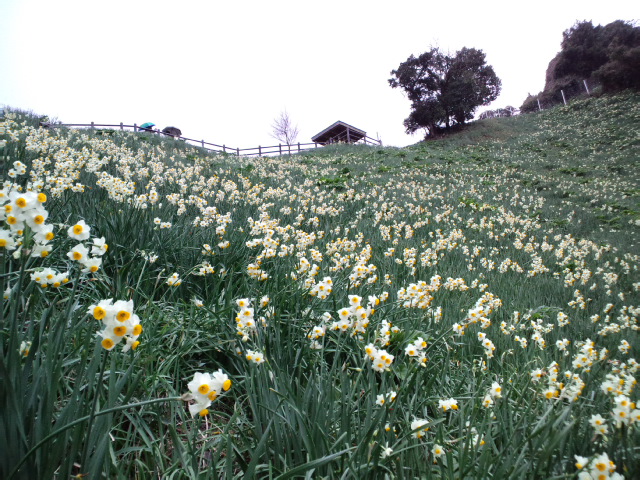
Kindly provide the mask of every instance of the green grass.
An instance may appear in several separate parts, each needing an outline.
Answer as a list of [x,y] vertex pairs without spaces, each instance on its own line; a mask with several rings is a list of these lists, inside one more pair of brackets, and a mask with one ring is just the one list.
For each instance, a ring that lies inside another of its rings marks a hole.
[[[635,403],[638,355],[640,186],[638,174],[640,96],[628,93],[612,97],[594,97],[541,113],[475,122],[455,135],[406,147],[334,146],[280,158],[243,158],[211,153],[178,142],[127,132],[40,130],[35,115],[14,111],[6,123],[1,171],[12,212],[20,211],[17,200],[29,188],[46,193],[44,208],[56,235],[46,258],[27,255],[39,245],[30,226],[10,234],[6,208],[2,233],[23,248],[0,247],[0,290],[7,291],[0,318],[0,474],[2,478],[238,478],[576,478],[575,455],[593,458],[605,452],[626,479],[640,469],[638,420],[616,426],[613,415],[623,393]],[[104,300],[130,300],[143,328],[138,349],[105,351],[96,335],[103,324],[92,316],[94,306]],[[184,395],[195,373],[220,370],[232,380],[232,387],[213,401],[206,416],[191,418]],[[87,272],[66,254],[77,244],[66,232],[82,218],[91,229],[86,245],[103,236],[109,247],[97,272]],[[67,273],[68,283],[44,288],[31,278],[46,267]],[[255,327],[238,328],[235,317],[245,318],[239,299],[250,299]],[[365,350],[372,347],[393,360],[388,367],[375,369]],[[589,421],[596,413],[603,416],[609,433],[598,437]],[[413,358],[404,351],[420,337],[428,345]],[[486,407],[488,393],[497,381],[503,394]],[[442,411],[440,400],[457,399],[458,410]],[[25,174],[12,178],[15,160],[25,164]],[[323,299],[318,289],[329,276],[331,292]],[[411,431],[416,420],[426,421],[429,431]],[[340,311],[352,305],[352,315],[341,324]],[[260,352],[266,361],[258,365],[246,358]],[[614,378],[618,382],[609,394],[601,386]],[[166,283],[175,272],[182,281],[178,286]],[[351,295],[361,296],[362,310],[353,306]],[[437,443],[445,453],[437,459],[433,451]],[[565,351],[556,344],[568,339]]]

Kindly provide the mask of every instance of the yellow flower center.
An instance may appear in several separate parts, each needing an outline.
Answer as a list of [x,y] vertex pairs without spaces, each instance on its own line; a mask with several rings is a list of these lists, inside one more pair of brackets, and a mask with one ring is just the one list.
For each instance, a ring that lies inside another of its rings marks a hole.
[[210,389],[209,385],[205,384],[203,384],[198,387],[198,392],[203,395],[205,395],[209,393]]
[[132,345],[132,347],[130,347],[134,350],[138,348],[137,347],[141,344],[140,343],[139,341],[135,341]]
[[127,328],[124,326],[117,326],[115,327],[114,327],[113,331],[116,336],[121,337],[125,335],[127,331]]
[[5,210],[5,212],[10,213],[12,210],[12,205],[8,204],[4,206]]
[[46,194],[42,193],[39,193],[37,197],[37,200],[41,203],[43,203],[47,201],[47,197]]
[[7,219],[7,223],[11,225],[15,225],[17,222],[17,218],[13,216],[8,216]]
[[53,239],[54,237],[54,236],[53,232],[49,232],[45,235],[45,239],[49,241]]
[[217,397],[217,392],[214,390],[209,393],[208,398],[209,400],[214,401]]
[[38,225],[39,225],[43,224],[45,220],[43,215],[36,215],[34,218],[34,223]]
[[227,379],[223,384],[223,389],[224,391],[228,391],[232,384],[231,380]]
[[97,271],[98,271],[99,267],[96,265],[92,265],[94,266],[91,266],[89,270],[94,273]]
[[93,311],[93,315],[95,319],[100,320],[104,319],[106,315],[106,310],[100,306],[96,306]]
[[101,344],[103,347],[104,348],[108,350],[112,349],[114,347],[114,343],[112,339],[108,338],[106,338],[102,340]]
[[141,325],[139,324],[134,327],[133,332],[134,335],[139,335],[141,334],[143,329]]
[[76,252],[73,253],[73,258],[78,261],[82,259],[82,255],[81,253],[76,251]]
[[203,417],[209,414],[209,410],[207,409],[203,409],[203,410],[199,412],[200,417]]
[[78,224],[77,224],[73,227],[73,230],[74,234],[79,235],[83,232],[83,226]]
[[7,243],[7,240],[5,239],[0,239],[0,247],[6,247]]
[[16,200],[16,205],[21,208],[25,208],[27,205],[27,200],[22,197],[21,197]]
[[48,256],[49,254],[49,252],[45,250],[44,249],[41,253],[41,258],[44,258]]

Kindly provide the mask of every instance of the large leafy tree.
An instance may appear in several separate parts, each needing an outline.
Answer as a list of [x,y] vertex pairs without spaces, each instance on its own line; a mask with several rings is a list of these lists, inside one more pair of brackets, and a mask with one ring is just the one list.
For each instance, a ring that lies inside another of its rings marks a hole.
[[435,47],[417,57],[412,55],[395,70],[391,72],[392,78],[388,81],[392,88],[400,87],[405,91],[411,103],[412,112],[404,122],[407,132],[412,133],[421,128],[432,134],[440,128],[448,129],[457,124],[461,124],[471,119],[476,109],[482,105],[486,105],[497,98],[502,84],[491,66],[486,65],[485,54],[480,50],[465,47],[453,56],[445,54]]
[[592,78],[600,83],[605,91],[612,91],[628,88],[640,89],[640,28],[629,22],[618,20],[604,26],[599,25],[595,26],[589,21],[579,22],[563,33],[562,49],[551,62],[547,74],[545,91],[557,90],[557,85],[567,84],[570,80],[575,79],[578,83],[585,79]]

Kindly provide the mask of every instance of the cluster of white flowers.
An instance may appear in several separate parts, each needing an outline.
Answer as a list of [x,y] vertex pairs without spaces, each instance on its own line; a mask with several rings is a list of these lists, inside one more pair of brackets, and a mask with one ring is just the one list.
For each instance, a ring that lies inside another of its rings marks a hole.
[[612,416],[617,428],[620,428],[624,425],[629,425],[635,423],[640,423],[640,409],[637,409],[635,403],[630,400],[626,395],[619,395],[614,398],[615,406],[611,413]]
[[362,297],[355,295],[349,295],[349,307],[345,307],[338,310],[339,319],[330,325],[330,329],[345,332],[351,330],[352,335],[360,335],[364,333],[369,325],[369,318],[375,311],[374,307],[381,302],[379,298],[373,296],[369,297],[367,306],[362,306]]
[[[471,324],[480,323],[481,328],[486,329],[491,325],[491,321],[488,316],[496,309],[502,305],[502,301],[490,292],[485,292],[476,302],[473,308],[469,309],[465,319],[459,323],[454,323],[452,327],[455,334],[461,336],[465,334],[465,329],[471,325]],[[488,352],[492,352],[495,347],[491,348],[493,344],[486,343],[485,348]]]
[[390,403],[395,400],[397,396],[397,392],[393,390],[385,394],[381,394],[377,395],[376,400],[376,404],[380,406],[384,406],[383,405],[388,402]]
[[323,300],[327,298],[332,291],[332,285],[333,283],[331,278],[327,276],[321,281],[317,283],[310,289],[309,294],[317,297]]
[[602,453],[589,458],[575,455],[576,462],[575,464],[576,468],[580,470],[578,477],[579,480],[604,480],[608,479],[615,480],[623,480],[624,476],[614,471],[616,468],[615,463],[611,461],[606,453]]
[[421,366],[426,367],[427,360],[428,360],[424,351],[427,347],[427,343],[422,337],[418,337],[415,341],[409,344],[405,349],[405,354],[416,359]]
[[383,372],[388,370],[392,364],[395,357],[387,352],[386,350],[376,348],[371,342],[365,346],[366,357],[372,362],[372,370],[379,372]]
[[254,309],[250,306],[251,300],[247,298],[236,299],[236,304],[239,309],[235,318],[237,331],[238,335],[242,337],[243,341],[248,341],[250,334],[256,329],[256,323],[254,317]]
[[127,351],[130,349],[136,349],[140,343],[137,339],[142,332],[142,328],[139,317],[133,313],[133,301],[114,301],[111,299],[107,299],[89,307],[88,311],[95,319],[100,320],[103,324],[104,328],[98,335],[101,339],[101,346],[107,350],[111,350],[118,344],[125,340],[123,351]]
[[483,332],[479,332],[478,335],[478,339],[482,344],[482,345],[485,350],[485,354],[487,358],[493,358],[494,354],[494,352],[496,348],[494,344],[491,340],[487,338],[486,334]]
[[412,436],[415,438],[422,438],[430,428],[426,425],[429,425],[429,421],[424,419],[416,419],[411,422],[411,426]]
[[30,275],[31,280],[39,284],[42,288],[46,288],[50,286],[57,288],[66,283],[69,282],[69,272],[64,272],[60,273],[53,269],[48,267],[38,269]]
[[457,400],[453,398],[448,398],[450,399],[443,400],[439,400],[438,404],[438,408],[441,408],[443,412],[447,412],[449,410],[458,410],[458,404]]
[[228,376],[221,369],[211,374],[198,372],[194,374],[193,380],[187,384],[190,393],[182,397],[186,400],[195,400],[195,403],[189,404],[189,410],[193,418],[197,414],[204,416],[209,413],[208,408],[217,397],[224,392],[229,390],[232,383]]
[[[33,238],[34,243],[29,252],[31,257],[46,257],[53,248],[49,243],[54,237],[52,225],[44,224],[49,215],[43,205],[47,199],[45,194],[32,191],[22,192],[20,187],[9,182],[5,182],[0,192],[0,221],[4,221],[9,229],[0,228],[0,247],[9,250],[15,250],[14,257],[18,258],[22,251],[25,228],[29,228],[34,233]],[[18,164],[23,165],[18,162],[14,162],[14,167]]]
[[253,350],[248,350],[246,354],[245,353],[245,358],[249,361],[250,361],[259,365],[265,362],[264,354],[261,352]]
[[[86,273],[90,272],[93,273],[97,272],[102,264],[102,256],[107,252],[108,248],[104,237],[98,238],[94,238],[91,245],[87,246],[83,243],[79,243],[67,253],[67,257],[71,260],[78,261],[83,267],[82,272]],[[91,227],[86,224],[83,219],[67,229],[67,233],[70,238],[82,242],[89,239],[91,234]]]
[[264,270],[260,268],[260,263],[256,262],[257,263],[249,263],[247,266],[247,274],[252,278],[261,281],[266,281],[269,277],[268,273],[264,271]]
[[181,285],[182,281],[177,272],[174,272],[172,275],[167,278],[166,283],[167,285],[176,287],[180,285]]
[[502,390],[500,384],[497,382],[493,382],[489,390],[485,396],[483,400],[483,406],[488,408],[494,405],[494,399],[502,398]]
[[420,281],[416,283],[411,283],[407,288],[402,288],[397,292],[398,300],[401,301],[403,306],[407,308],[415,308],[424,309],[428,308],[433,300],[433,293],[438,291],[442,284],[442,280],[439,275],[435,275],[430,280],[430,284],[424,281]]
[[166,229],[171,228],[172,224],[169,222],[163,222],[160,218],[156,217],[155,219],[154,217],[154,224],[161,229]]

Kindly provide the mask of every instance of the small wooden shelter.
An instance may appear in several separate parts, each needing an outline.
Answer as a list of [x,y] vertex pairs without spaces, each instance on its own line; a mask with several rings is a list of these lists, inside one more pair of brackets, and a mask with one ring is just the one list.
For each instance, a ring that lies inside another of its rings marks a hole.
[[338,121],[317,134],[312,139],[312,141],[319,144],[324,145],[343,142],[350,143],[355,143],[363,139],[367,140],[366,132],[341,121]]

